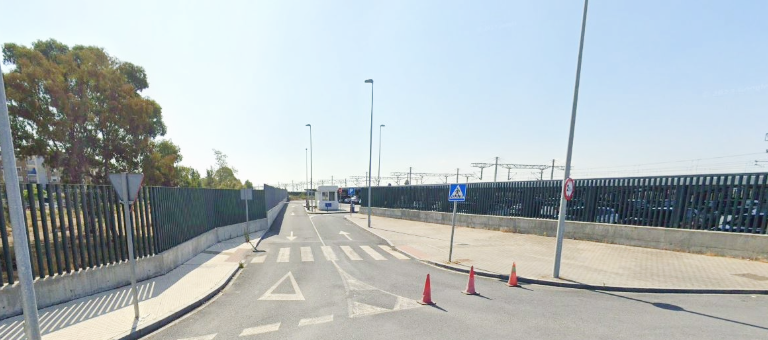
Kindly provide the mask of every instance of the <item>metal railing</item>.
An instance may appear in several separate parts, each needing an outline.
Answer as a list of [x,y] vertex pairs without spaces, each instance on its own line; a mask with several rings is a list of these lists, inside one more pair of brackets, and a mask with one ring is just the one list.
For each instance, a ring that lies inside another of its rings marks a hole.
[[[725,174],[593,179],[576,180],[575,197],[568,203],[566,219],[572,221],[624,224],[631,225],[765,234],[768,222],[768,173],[747,173],[743,174]],[[458,213],[549,219],[558,219],[562,180],[484,183],[468,183],[467,201],[458,204]],[[416,185],[412,186],[373,187],[372,192],[372,207],[444,212],[450,212],[452,207],[447,200],[449,185]],[[366,197],[368,188],[363,188],[361,196]]]
[[[25,212],[25,222],[30,244],[30,256],[35,277],[42,278],[128,260],[128,252],[122,207],[112,187],[99,185],[20,184]],[[245,222],[245,202],[241,200],[239,190],[187,188],[143,187],[132,209],[134,249],[137,258],[158,254],[218,227]],[[8,218],[5,190],[3,186],[0,190],[2,209],[0,216],[0,288],[17,280],[11,228]],[[254,190],[253,199],[249,204],[249,220],[266,219],[266,212],[287,197],[287,190],[265,186],[265,190]]]

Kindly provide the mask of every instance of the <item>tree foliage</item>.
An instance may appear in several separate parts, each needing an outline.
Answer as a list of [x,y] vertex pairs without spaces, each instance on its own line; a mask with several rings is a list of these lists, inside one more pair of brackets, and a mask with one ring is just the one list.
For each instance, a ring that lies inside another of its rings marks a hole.
[[229,189],[238,189],[243,188],[243,184],[241,182],[236,176],[237,170],[230,166],[227,161],[227,156],[222,152],[214,149],[213,151],[216,159],[216,164],[212,167],[206,170],[206,176],[203,180],[203,186],[208,188]]
[[141,66],[118,60],[97,47],[78,45],[71,47],[52,39],[34,42],[31,47],[8,43],[3,45],[3,57],[6,65],[13,65],[11,71],[3,75],[6,84],[9,112],[17,154],[21,157],[39,155],[44,157],[49,167],[62,169],[63,182],[76,183],[92,182],[105,183],[109,172],[142,170],[159,183],[172,183],[175,166],[181,158],[178,148],[169,141],[153,142],[154,138],[166,134],[160,105],[139,93],[148,87],[147,74]]

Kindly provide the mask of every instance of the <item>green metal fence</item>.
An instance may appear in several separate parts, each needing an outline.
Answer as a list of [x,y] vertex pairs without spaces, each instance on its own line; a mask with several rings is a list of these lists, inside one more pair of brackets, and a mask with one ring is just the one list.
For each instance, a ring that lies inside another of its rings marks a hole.
[[[21,184],[25,215],[25,223],[30,244],[30,255],[34,277],[42,278],[128,260],[128,254],[123,209],[112,187],[96,185]],[[223,226],[245,222],[245,202],[241,200],[239,190],[188,188],[143,187],[132,208],[134,249],[137,258],[158,254],[213,229]],[[3,212],[0,216],[0,288],[17,280],[11,228],[8,218],[7,197],[4,187],[0,188],[0,199]],[[287,198],[287,191],[265,185],[265,190],[254,190],[253,200],[249,202],[249,220],[266,219],[266,211]]]
[[[576,189],[574,197],[567,207],[566,220],[645,226],[765,234],[768,222],[768,173],[702,175],[591,179],[576,180]],[[549,219],[556,219],[559,213],[561,181],[517,181],[519,182],[468,183],[467,202],[459,203],[457,209],[458,213]],[[449,185],[388,186],[372,188],[372,206],[386,208],[446,212],[451,212],[452,206],[447,200]],[[361,197],[367,197],[367,188],[363,188]]]

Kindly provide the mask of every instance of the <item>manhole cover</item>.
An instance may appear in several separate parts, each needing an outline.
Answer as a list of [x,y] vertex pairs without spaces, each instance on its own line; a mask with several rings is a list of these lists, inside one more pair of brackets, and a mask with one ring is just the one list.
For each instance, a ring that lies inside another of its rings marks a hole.
[[748,279],[760,281],[768,281],[768,277],[758,275],[749,273],[745,273],[741,274],[732,274],[735,276],[743,277]]

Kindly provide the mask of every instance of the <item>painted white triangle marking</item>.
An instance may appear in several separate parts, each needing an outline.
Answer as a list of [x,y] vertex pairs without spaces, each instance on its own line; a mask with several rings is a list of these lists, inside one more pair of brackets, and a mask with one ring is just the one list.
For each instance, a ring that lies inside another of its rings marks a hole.
[[378,314],[391,311],[391,310],[384,308],[366,304],[355,301],[350,301],[349,305],[350,313],[350,317],[355,317],[371,315]]
[[[286,275],[279,280],[262,295],[258,300],[268,300],[291,301],[301,301],[305,300],[303,295],[292,273],[288,272]],[[273,294],[273,292],[280,284],[286,280],[286,279],[290,279],[290,282],[295,293],[281,294]]]

